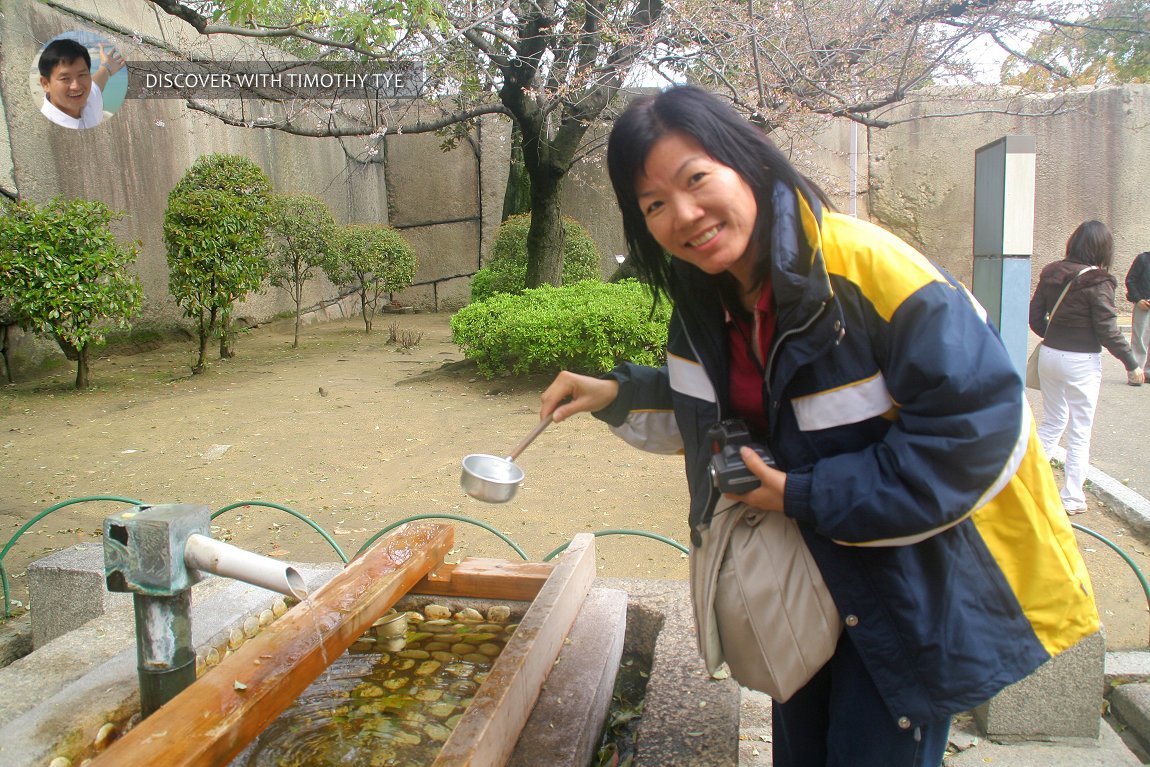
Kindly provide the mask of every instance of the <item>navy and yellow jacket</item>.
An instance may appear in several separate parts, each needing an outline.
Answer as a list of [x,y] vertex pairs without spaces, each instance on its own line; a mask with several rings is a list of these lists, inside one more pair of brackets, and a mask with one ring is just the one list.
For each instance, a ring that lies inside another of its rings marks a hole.
[[[1049,466],[1037,439],[1021,380],[985,313],[966,289],[897,237],[868,223],[814,207],[781,185],[773,194],[772,279],[779,319],[763,382],[771,432],[763,437],[780,468],[787,472],[784,512],[798,521],[845,624],[896,722],[905,727],[938,720],[981,703],[1100,627],[1091,585]],[[660,369],[622,364],[610,374],[621,383],[616,402],[596,415],[637,447],[660,452],[683,450],[691,500],[691,527],[707,523],[719,497],[709,484],[707,428],[729,413],[726,327],[715,279],[676,260],[675,306],[669,330],[668,364]]]

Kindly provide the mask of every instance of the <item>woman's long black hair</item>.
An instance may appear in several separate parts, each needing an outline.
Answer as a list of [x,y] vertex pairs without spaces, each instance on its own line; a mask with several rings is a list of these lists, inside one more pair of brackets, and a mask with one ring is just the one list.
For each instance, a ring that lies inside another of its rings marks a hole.
[[661,293],[669,293],[674,281],[668,255],[650,234],[637,198],[636,182],[643,172],[647,156],[656,142],[670,132],[679,132],[695,139],[713,159],[735,170],[752,189],[759,210],[751,241],[761,250],[754,272],[756,284],[760,284],[769,276],[770,264],[769,248],[764,246],[770,228],[772,187],[777,180],[798,191],[810,201],[817,200],[830,207],[829,201],[821,190],[799,172],[769,138],[719,98],[696,86],[675,86],[659,94],[636,98],[615,122],[609,138],[607,157],[609,174],[623,219],[624,232],[633,269],[642,281],[649,285],[656,300]]

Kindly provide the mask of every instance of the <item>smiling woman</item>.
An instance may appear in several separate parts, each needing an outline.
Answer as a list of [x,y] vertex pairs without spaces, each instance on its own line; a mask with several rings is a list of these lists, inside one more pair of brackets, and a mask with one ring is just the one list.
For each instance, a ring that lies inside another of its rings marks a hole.
[[32,65],[31,86],[35,98],[41,99],[41,113],[56,125],[72,129],[85,129],[95,127],[114,114],[122,103],[127,83],[127,73],[124,60],[115,47],[104,39],[84,30],[63,34],[49,41],[40,51]]
[[[1031,421],[1020,380],[998,335],[956,280],[894,234],[836,211],[769,138],[720,99],[694,86],[680,86],[633,100],[612,126],[606,158],[634,268],[649,286],[653,300],[672,299],[665,366],[622,362],[600,378],[562,371],[542,394],[540,415],[559,421],[589,411],[634,447],[683,455],[689,501],[691,587],[700,650],[713,673],[724,659],[733,679],[771,694],[774,766],[939,767],[952,716],[979,704],[1099,628],[1087,572]],[[764,523],[795,532],[787,560],[765,544],[783,535],[761,535]],[[779,625],[800,626],[793,642],[762,643]],[[752,478],[734,489],[723,480],[735,476]],[[774,671],[804,669],[790,680]]]

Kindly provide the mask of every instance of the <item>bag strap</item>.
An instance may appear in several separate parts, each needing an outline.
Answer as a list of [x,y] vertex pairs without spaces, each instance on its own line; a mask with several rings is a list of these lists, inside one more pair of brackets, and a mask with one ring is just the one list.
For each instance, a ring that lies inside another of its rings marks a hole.
[[1047,328],[1051,324],[1055,313],[1057,309],[1068,292],[1074,281],[1085,272],[1097,268],[1094,266],[1087,266],[1074,275],[1066,284],[1054,306],[1047,316]]

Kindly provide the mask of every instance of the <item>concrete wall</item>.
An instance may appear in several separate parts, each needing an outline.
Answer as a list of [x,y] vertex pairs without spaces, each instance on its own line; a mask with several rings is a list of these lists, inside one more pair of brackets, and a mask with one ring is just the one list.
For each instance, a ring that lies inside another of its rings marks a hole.
[[[973,237],[973,179],[975,150],[1005,135],[1034,135],[1036,139],[1036,186],[1033,273],[1035,281],[1041,266],[1063,257],[1067,238],[1078,224],[1088,219],[1100,219],[1110,227],[1115,237],[1115,262],[1112,271],[1119,279],[1119,311],[1130,309],[1120,285],[1135,255],[1150,248],[1150,218],[1147,214],[1147,180],[1150,176],[1150,85],[1134,85],[1084,92],[1060,114],[1043,118],[1028,118],[986,113],[957,118],[928,118],[869,133],[869,206],[873,218],[900,234],[970,284]],[[970,111],[971,102],[956,95],[901,107],[891,115],[899,117]],[[1038,99],[1014,105],[1022,114],[1050,106]]]
[[[1116,251],[1113,272],[1119,280],[1119,311],[1130,311],[1120,284],[1135,255],[1150,248],[1150,218],[1147,214],[1147,180],[1150,176],[1150,84],[1083,91],[1076,101],[1068,101],[1060,113],[1049,117],[1028,117],[1000,114],[1008,99],[987,91],[971,94],[941,92],[923,100],[914,99],[880,116],[896,125],[884,128],[857,127],[856,191],[854,201],[857,214],[892,230],[970,285],[972,268],[975,150],[1007,135],[1035,135],[1037,172],[1033,281],[1044,264],[1063,258],[1066,240],[1079,223],[1097,217],[1113,230]],[[793,161],[826,191],[841,212],[851,211],[851,127],[847,121],[825,121],[813,131],[803,130],[772,136]],[[578,167],[565,191],[565,209],[587,225],[608,257],[625,249],[600,149]],[[1022,115],[1048,111],[1048,102],[1037,99],[1009,102],[1012,109]]]
[[[498,224],[500,207],[485,214],[481,203],[491,202],[494,188],[501,207],[506,161],[480,162],[479,142],[486,139],[495,158],[502,126],[498,120],[476,132],[481,137],[446,154],[439,149],[440,139],[430,135],[387,136],[382,150],[364,162],[367,139],[314,139],[272,131],[229,127],[174,100],[128,99],[115,115],[94,129],[76,131],[53,126],[38,112],[43,95],[30,89],[30,67],[40,46],[59,33],[80,29],[95,31],[116,45],[126,60],[148,56],[143,46],[112,30],[122,29],[218,58],[232,55],[226,40],[207,43],[140,0],[90,2],[67,0],[62,4],[84,14],[98,13],[102,26],[69,12],[40,4],[3,0],[0,35],[4,42],[0,76],[0,189],[40,203],[58,195],[96,199],[127,215],[114,226],[120,240],[139,242],[141,251],[136,267],[145,287],[145,319],[173,319],[182,316],[167,292],[167,264],[161,228],[169,190],[200,155],[215,152],[243,154],[255,160],[268,174],[277,193],[311,193],[323,199],[340,223],[390,223],[404,230],[418,253],[417,286],[399,297],[425,309],[457,308],[468,300],[466,277],[478,268],[482,244]],[[294,307],[285,293],[271,288],[241,304],[236,315],[263,319]],[[335,289],[321,276],[308,291],[304,302],[315,303],[334,297]],[[488,176],[488,195],[479,194],[481,176]]]
[[[277,192],[309,192],[325,199],[339,222],[383,222],[402,228],[418,252],[417,284],[398,297],[423,309],[453,310],[468,301],[469,277],[480,265],[499,222],[509,154],[509,125],[504,118],[489,118],[453,150],[444,154],[435,135],[388,135],[377,155],[362,163],[367,139],[311,139],[272,131],[228,127],[173,100],[128,100],[112,119],[95,129],[76,131],[51,126],[39,113],[40,95],[30,89],[30,65],[40,45],[58,33],[78,29],[96,30],[115,43],[128,60],[145,52],[123,29],[186,49],[212,47],[212,56],[230,55],[226,41],[205,41],[140,0],[63,0],[75,13],[17,0],[1,0],[0,33],[0,189],[41,203],[57,194],[98,199],[127,214],[116,226],[119,237],[142,245],[137,268],[145,284],[147,317],[173,320],[181,315],[168,295],[162,221],[168,191],[198,156],[213,151],[248,155],[266,169]],[[894,108],[885,119],[922,118],[883,129],[857,129],[857,211],[898,233],[969,283],[971,270],[974,150],[1007,134],[1037,135],[1038,188],[1034,269],[1061,256],[1066,237],[1079,222],[1095,216],[1112,226],[1117,244],[1115,273],[1121,277],[1135,254],[1150,247],[1150,220],[1145,214],[1145,179],[1150,177],[1150,84],[1085,93],[1081,104],[1056,117],[1037,119],[986,113],[947,119],[924,116],[998,105],[981,93],[976,104],[951,92]],[[604,276],[615,270],[615,255],[625,251],[600,146],[576,164],[564,189],[564,212],[584,223],[601,247]],[[851,209],[851,126],[819,119],[814,141],[802,130],[774,136],[779,145],[847,211]],[[248,300],[237,314],[262,319],[292,308],[285,294],[271,290]],[[310,304],[334,298],[334,289],[321,277],[305,297]],[[77,15],[98,13],[106,24],[97,25]]]

